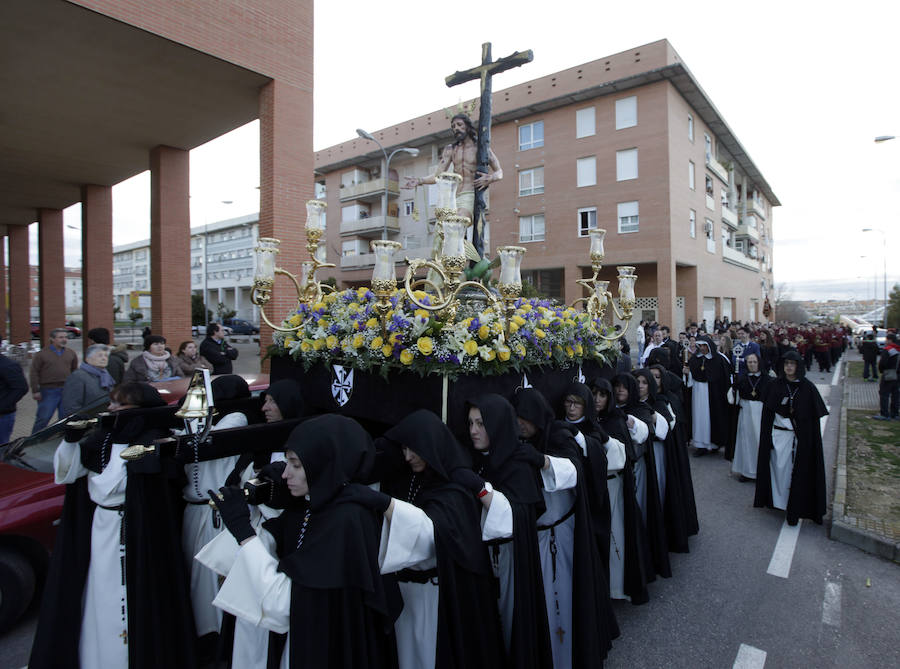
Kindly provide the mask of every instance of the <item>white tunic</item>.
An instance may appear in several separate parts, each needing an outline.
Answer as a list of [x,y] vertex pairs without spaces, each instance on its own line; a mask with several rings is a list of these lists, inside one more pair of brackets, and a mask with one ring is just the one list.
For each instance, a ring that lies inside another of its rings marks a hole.
[[126,462],[118,456],[128,444],[111,444],[109,454],[109,462],[101,473],[92,472],[81,464],[79,444],[62,441],[54,456],[55,483],[60,484],[73,483],[82,476],[88,476],[87,486],[91,500],[98,505],[94,510],[91,532],[91,555],[84,589],[79,647],[80,667],[100,667],[104,669],[128,668],[127,623],[127,598],[125,573],[125,546],[122,542],[122,519],[124,512],[100,507],[117,507],[124,504],[127,481]]
[[668,434],[670,427],[669,423],[659,412],[654,412],[654,431],[653,448],[657,481],[658,483],[660,504],[663,505],[665,500],[666,478],[665,447],[665,440]]
[[796,438],[790,420],[776,413],[772,433],[773,450],[770,454],[770,469],[773,507],[782,510],[786,510],[789,497],[793,466],[793,461],[796,442]]
[[755,479],[757,475],[757,462],[762,410],[763,404],[761,400],[742,399],[740,401],[740,409],[737,428],[734,457],[732,465],[732,471],[751,479]]
[[688,375],[688,387],[692,389],[691,407],[692,411],[692,439],[694,448],[709,450],[713,450],[717,447],[711,443],[711,425],[709,405],[709,386],[707,382],[694,380],[693,375]]
[[[647,514],[647,476],[646,457],[640,457],[634,464],[635,490],[636,500],[640,509],[645,525]],[[627,416],[633,418],[633,425],[628,428],[633,443],[636,445],[644,444],[649,438],[649,428],[643,421],[629,414]],[[646,447],[651,446],[647,443]]]
[[610,502],[611,521],[610,534],[609,563],[609,574],[610,596],[615,599],[627,599],[624,590],[624,551],[625,543],[624,520],[624,488],[621,474],[626,463],[626,455],[624,443],[612,437],[604,445],[607,456],[608,470],[607,485]]
[[[190,576],[190,590],[196,633],[200,636],[219,631],[221,624],[221,611],[211,604],[218,589],[218,575],[194,560],[192,556],[224,529],[218,514],[208,503],[208,490],[218,490],[235,467],[238,455],[224,458],[183,465],[188,482],[181,493],[187,503],[183,514],[182,545],[186,569]],[[237,412],[224,416],[211,430],[219,430],[245,426],[249,422],[244,414]]]

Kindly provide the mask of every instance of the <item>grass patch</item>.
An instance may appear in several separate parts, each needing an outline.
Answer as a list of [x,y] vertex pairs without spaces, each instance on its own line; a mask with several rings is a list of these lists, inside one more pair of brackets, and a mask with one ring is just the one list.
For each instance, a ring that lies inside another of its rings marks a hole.
[[848,378],[856,378],[860,379],[863,378],[864,367],[864,363],[861,361],[848,361],[848,367],[847,374]]
[[877,421],[872,419],[870,411],[847,410],[847,506],[850,514],[858,517],[877,519],[900,526],[900,507],[897,503],[897,482],[900,478],[900,421]]

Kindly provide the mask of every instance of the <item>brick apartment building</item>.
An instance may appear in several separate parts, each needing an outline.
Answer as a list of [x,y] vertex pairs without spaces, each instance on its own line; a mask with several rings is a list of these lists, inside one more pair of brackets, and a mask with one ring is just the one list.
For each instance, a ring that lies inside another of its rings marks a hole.
[[[613,280],[616,265],[634,265],[638,274],[636,315],[682,328],[686,321],[717,318],[764,320],[762,309],[766,290],[772,286],[772,211],[780,203],[768,183],[669,42],[661,40],[493,93],[492,146],[501,163],[505,179],[490,186],[487,249],[510,244],[527,247],[522,274],[544,293],[571,302],[583,293],[574,280],[590,275],[588,230],[597,226],[607,230],[604,277]],[[373,133],[388,152],[401,145],[420,148],[417,158],[397,152],[388,175],[388,212],[381,211],[381,197],[385,187],[381,153],[372,142],[357,138],[315,153],[317,192],[327,199],[327,259],[338,264],[338,283],[349,286],[368,282],[374,261],[368,242],[380,237],[384,225],[405,250],[397,256],[429,256],[436,198],[435,186],[421,187],[416,191],[401,188],[406,178],[434,173],[443,147],[451,140],[448,114],[443,109]],[[398,263],[398,277],[405,271],[405,263]]]

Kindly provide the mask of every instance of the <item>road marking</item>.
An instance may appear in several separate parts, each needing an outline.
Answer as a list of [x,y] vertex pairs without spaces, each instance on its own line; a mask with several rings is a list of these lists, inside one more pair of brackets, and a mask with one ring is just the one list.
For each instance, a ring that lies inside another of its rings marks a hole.
[[826,580],[823,604],[822,620],[823,624],[833,627],[840,627],[841,621],[841,595],[842,587],[840,582],[836,581]]
[[764,668],[767,652],[746,644],[741,644],[737,656],[733,665],[733,669],[760,669]]
[[832,377],[831,386],[837,385],[839,378],[841,366],[842,363],[838,363],[835,367],[835,369]]
[[789,574],[801,526],[802,520],[798,521],[798,525],[792,526],[788,525],[786,520],[785,520],[780,531],[776,545],[767,570],[767,574],[787,579]]

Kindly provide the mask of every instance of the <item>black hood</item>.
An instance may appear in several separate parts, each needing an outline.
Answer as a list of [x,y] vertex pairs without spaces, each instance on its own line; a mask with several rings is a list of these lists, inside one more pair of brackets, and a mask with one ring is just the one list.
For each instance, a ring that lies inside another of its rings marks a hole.
[[585,383],[574,381],[566,387],[563,397],[573,395],[580,398],[584,403],[584,418],[590,423],[595,425],[597,421],[596,411],[592,392]]
[[[704,336],[697,337],[695,341],[697,344],[704,343],[709,346],[709,350],[713,357],[716,355],[717,351],[716,345],[709,336],[704,335]],[[699,349],[697,353],[699,355]]]
[[[657,383],[655,378],[649,369],[642,369],[633,370],[632,373],[636,380],[638,376],[647,380],[649,392],[648,403],[652,405],[655,403],[659,391]],[[639,395],[639,389],[636,382],[636,391]]]
[[263,396],[271,396],[281,412],[283,419],[288,419],[300,417],[303,413],[304,409],[304,405],[299,384],[292,379],[282,379],[270,385],[268,389]]
[[778,365],[778,373],[780,377],[784,377],[783,362],[789,360],[796,362],[797,364],[796,379],[805,378],[806,372],[805,364],[803,358],[798,351],[791,349],[782,355]]
[[211,387],[213,395],[213,399],[216,403],[221,400],[231,400],[249,398],[251,394],[249,387],[245,379],[238,375],[232,374],[218,376],[211,381]]
[[456,469],[471,466],[469,459],[447,426],[433,413],[425,409],[420,409],[410,414],[385,433],[385,437],[408,448],[425,461],[428,466],[436,476],[445,481],[449,481],[451,472]]
[[[490,454],[489,458],[493,469],[499,469],[514,455],[518,448],[518,423],[515,411],[510,403],[504,398],[497,394],[485,394],[466,402],[466,412],[470,406],[480,409],[482,418],[489,440],[488,450]],[[470,438],[468,444],[472,446]]]
[[[612,386],[623,385],[628,389],[628,399],[624,406],[625,408],[637,406],[639,403],[639,396],[636,379],[630,374],[617,374],[612,381]],[[615,397],[615,392],[613,392],[612,401],[617,404],[618,401]]]
[[593,379],[589,382],[589,386],[594,393],[599,392],[605,393],[608,399],[605,410],[597,413],[598,420],[602,422],[617,413],[615,408],[616,403],[612,385],[609,380],[602,377],[598,377]]

